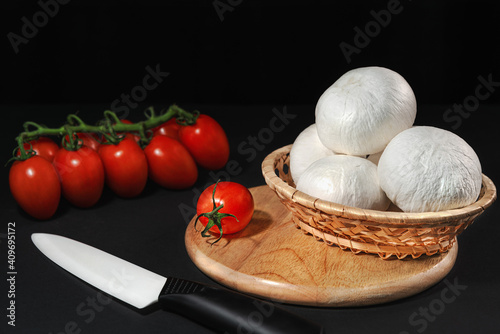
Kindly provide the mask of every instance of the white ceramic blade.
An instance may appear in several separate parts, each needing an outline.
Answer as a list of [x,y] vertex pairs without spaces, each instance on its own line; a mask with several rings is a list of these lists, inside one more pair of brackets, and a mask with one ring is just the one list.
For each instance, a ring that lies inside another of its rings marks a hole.
[[143,308],[158,301],[158,297],[167,279],[159,275],[93,247],[68,238],[56,235],[41,233],[34,233],[31,240],[41,252],[54,262],[69,272],[106,293],[138,308]]

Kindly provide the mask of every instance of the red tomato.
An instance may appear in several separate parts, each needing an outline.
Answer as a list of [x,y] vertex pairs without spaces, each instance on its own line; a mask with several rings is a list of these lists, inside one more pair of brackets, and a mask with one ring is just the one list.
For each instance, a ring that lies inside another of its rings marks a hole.
[[160,135],[154,137],[144,149],[146,155],[149,168],[148,172],[151,179],[158,184],[166,188],[173,189],[184,189],[190,187],[196,182],[198,175],[197,165],[192,157],[185,147],[179,142],[169,137]]
[[144,190],[148,177],[148,166],[145,154],[138,144],[132,138],[126,138],[116,145],[110,144],[102,144],[99,148],[98,152],[104,165],[106,183],[112,190],[117,195],[128,198],[137,196]]
[[104,187],[104,170],[103,165],[99,156],[94,150],[83,145],[81,148],[75,151],[70,151],[62,148],[57,152],[53,162],[59,175],[61,182],[63,195],[69,202],[78,207],[87,208],[96,204],[100,198]]
[[87,146],[88,147],[97,152],[98,149],[100,144],[97,137],[94,133],[77,133],[78,137],[83,141],[83,145]]
[[[223,234],[230,234],[238,232],[245,228],[251,220],[254,210],[254,203],[253,196],[247,188],[240,184],[228,181],[226,182],[219,182],[217,185],[214,198],[215,200],[215,207],[224,206],[218,212],[225,214],[233,214],[237,219],[231,216],[225,217],[220,220]],[[205,189],[200,196],[197,203],[197,212],[200,221],[205,227],[209,219],[200,215],[214,210],[214,203],[212,199],[213,191],[215,184]],[[209,231],[217,234],[221,233],[217,226],[213,226]]]
[[[96,134],[92,133],[82,133],[78,132],[76,134],[81,141],[82,139],[83,145],[84,145],[90,148],[95,151],[97,151],[100,144],[98,140],[98,138]],[[69,140],[69,136],[67,135],[66,134],[65,138],[68,142]]]
[[[59,146],[51,139],[47,137],[41,137],[37,139],[30,141],[32,148],[36,153],[39,156],[46,159],[52,163],[54,157],[56,153],[59,149]],[[24,143],[24,149],[26,150],[30,149],[29,143]],[[19,149],[15,156],[20,156]]]
[[179,130],[181,126],[177,123],[175,118],[173,118],[157,127],[153,128],[153,134],[154,136],[159,135],[167,136],[176,140],[179,140]]
[[45,159],[39,156],[35,156],[23,161],[15,161],[11,167],[9,173],[9,184],[12,195],[21,208],[30,215],[35,218],[42,220],[48,219],[53,216],[56,211],[59,204],[61,192],[61,187],[58,175],[52,163]]
[[197,163],[202,167],[211,170],[215,170],[224,167],[228,160],[229,156],[229,145],[227,137],[223,129],[214,119],[209,116],[202,114],[198,118],[195,124],[186,126],[182,126],[179,130],[179,137],[181,142],[188,150],[194,158]]

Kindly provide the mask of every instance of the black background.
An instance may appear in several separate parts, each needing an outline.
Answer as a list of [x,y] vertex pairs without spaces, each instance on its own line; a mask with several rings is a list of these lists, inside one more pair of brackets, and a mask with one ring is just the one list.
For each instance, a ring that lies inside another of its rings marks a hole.
[[[160,108],[176,103],[189,110],[197,109],[216,118],[225,128],[231,143],[231,156],[243,169],[231,179],[250,187],[265,184],[259,168],[262,159],[274,149],[290,143],[303,128],[314,121],[314,106],[321,93],[346,71],[357,67],[377,65],[390,68],[402,74],[413,88],[418,102],[417,124],[434,125],[457,133],[470,143],[479,155],[486,175],[498,181],[498,116],[500,75],[498,69],[500,33],[498,26],[500,7],[498,1],[401,1],[386,27],[381,27],[361,46],[357,31],[370,26],[391,1],[219,1],[232,7],[219,16],[212,1],[73,1],[59,6],[58,12],[39,27],[36,34],[14,50],[8,36],[22,35],[24,16],[30,23],[42,7],[36,1],[17,1],[2,5],[2,60],[0,106],[2,111],[1,158],[6,162],[24,122],[30,120],[56,127],[62,125],[67,114],[76,112],[89,123],[97,121],[113,102],[142,84],[148,66],[170,74],[135,108],[128,108],[123,116],[135,121],[143,119],[142,109],[150,105]],[[118,198],[106,189],[97,207],[86,210],[76,209],[63,200],[56,216],[45,222],[34,221],[18,208],[8,190],[7,167],[2,172],[1,233],[6,234],[8,221],[16,221],[18,274],[16,284],[17,328],[8,327],[9,333],[60,333],[68,322],[75,321],[82,333],[210,333],[206,329],[175,315],[158,311],[144,315],[117,303],[110,303],[90,321],[76,313],[76,307],[97,292],[58,269],[37,252],[29,239],[32,232],[50,232],[65,235],[104,249],[163,275],[172,275],[215,284],[191,263],[184,249],[183,236],[186,223],[178,209],[179,203],[193,203],[197,192],[214,179],[208,172],[202,171],[195,188],[176,192],[162,189],[151,183],[139,198],[128,200]],[[499,327],[500,269],[495,255],[498,232],[498,209],[493,205],[459,239],[460,248],[457,263],[446,279],[468,286],[464,292],[427,326],[424,333],[496,333]],[[442,282],[419,295],[385,305],[359,308],[314,308],[285,305],[289,309],[321,323],[330,333],[343,332],[417,333],[420,328],[409,323],[409,315],[437,299],[446,285]],[[274,109],[285,110],[296,117],[252,159],[238,151],[237,146],[269,125]],[[480,77],[494,82],[488,97],[471,106],[465,116],[446,111],[473,99],[481,82]],[[355,46],[360,50],[347,60],[340,47],[341,42]],[[7,289],[2,287],[0,309],[5,310]],[[2,260],[6,266],[6,242],[2,237]],[[2,326],[6,326],[7,318],[2,314]]]
[[[494,1],[348,1],[234,1],[233,11],[222,9],[223,22],[211,1],[180,0],[176,1],[108,1],[96,6],[90,1],[71,0],[68,4],[59,6],[59,11],[27,43],[18,45],[19,51],[16,55],[7,37],[3,41],[6,58],[2,93],[4,103],[82,103],[91,102],[108,103],[140,82],[147,66],[161,65],[162,70],[172,74],[168,81],[148,96],[148,103],[178,102],[255,104],[268,103],[315,103],[319,95],[343,73],[352,68],[372,65],[385,66],[402,74],[412,85],[420,103],[452,103],[460,101],[475,89],[478,75],[486,75],[496,70],[498,55],[498,28],[496,22],[500,5]],[[348,64],[339,46],[343,42],[355,46],[355,26],[364,31],[376,14],[387,9],[389,3],[399,3],[398,14],[391,15],[389,23],[378,30],[370,27],[372,36]],[[14,1],[4,11],[3,32],[21,35],[24,16],[33,23],[33,16],[42,8],[34,1]]]

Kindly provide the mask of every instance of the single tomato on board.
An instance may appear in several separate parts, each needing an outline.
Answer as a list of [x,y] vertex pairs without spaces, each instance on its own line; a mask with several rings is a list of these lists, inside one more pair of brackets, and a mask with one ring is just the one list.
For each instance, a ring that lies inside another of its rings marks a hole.
[[224,167],[228,160],[229,156],[229,143],[225,132],[218,122],[209,116],[201,113],[194,124],[182,126],[179,130],[179,137],[181,142],[188,150],[194,158],[197,163],[202,167],[209,170],[216,170]]
[[148,166],[145,154],[139,145],[133,139],[126,137],[117,144],[101,144],[98,151],[104,166],[106,183],[111,190],[119,196],[127,198],[135,197],[142,193],[146,185],[148,177]]
[[54,158],[53,163],[59,175],[61,182],[63,196],[73,205],[83,208],[88,208],[96,204],[100,198],[104,187],[104,170],[103,165],[99,156],[94,150],[86,146],[82,146],[77,150],[73,151],[62,148],[57,152]]
[[246,187],[238,183],[227,181],[225,182],[219,182],[206,188],[199,197],[197,204],[197,219],[206,227],[202,232],[202,236],[207,237],[211,235],[207,231],[220,234],[219,238],[214,243],[218,241],[224,234],[231,234],[236,233],[244,229],[250,223],[254,210],[254,200],[252,195]]
[[170,189],[184,189],[192,186],[196,182],[198,175],[198,168],[193,158],[184,146],[176,140],[166,136],[160,135],[154,137],[144,149],[148,164],[148,173],[150,178],[155,182],[163,187]]
[[9,172],[9,184],[12,195],[21,208],[27,213],[33,217],[42,220],[48,219],[53,216],[57,209],[60,201],[61,190],[61,186],[57,172],[51,162],[40,156],[35,156],[23,161],[18,160],[13,163]]

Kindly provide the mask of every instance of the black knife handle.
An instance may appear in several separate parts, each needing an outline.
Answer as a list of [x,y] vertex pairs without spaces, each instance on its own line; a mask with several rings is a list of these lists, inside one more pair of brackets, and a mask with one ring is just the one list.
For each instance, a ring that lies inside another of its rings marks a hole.
[[281,308],[272,303],[247,296],[237,292],[222,288],[208,286],[201,283],[175,278],[167,278],[167,281],[159,297],[159,301],[166,310],[176,313],[199,323],[220,333],[229,334],[251,333],[256,334],[316,334],[323,333],[322,327]]

